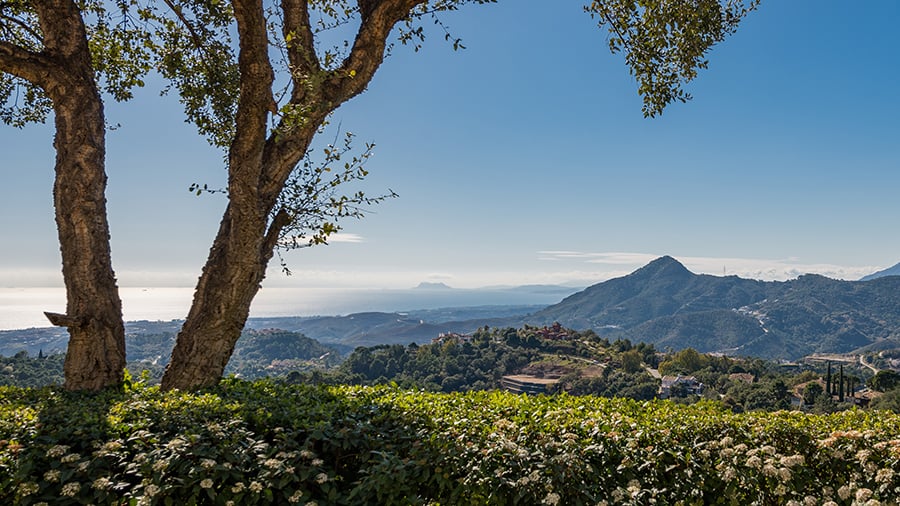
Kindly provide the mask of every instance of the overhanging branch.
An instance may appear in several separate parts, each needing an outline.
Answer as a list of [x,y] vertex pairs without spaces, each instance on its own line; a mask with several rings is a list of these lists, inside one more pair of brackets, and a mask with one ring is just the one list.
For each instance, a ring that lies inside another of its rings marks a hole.
[[0,70],[21,78],[45,88],[51,84],[50,76],[56,66],[45,54],[33,52],[5,41],[0,41]]

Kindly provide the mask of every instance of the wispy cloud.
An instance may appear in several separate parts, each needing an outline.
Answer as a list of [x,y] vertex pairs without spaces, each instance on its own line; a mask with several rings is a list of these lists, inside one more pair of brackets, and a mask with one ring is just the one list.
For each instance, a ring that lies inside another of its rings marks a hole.
[[329,243],[362,243],[366,240],[361,236],[357,234],[349,233],[336,233],[331,235],[327,239]]
[[645,264],[660,256],[652,254],[620,252],[606,252],[602,253],[569,251],[538,251],[539,260],[583,260],[589,263],[616,265],[626,265]]

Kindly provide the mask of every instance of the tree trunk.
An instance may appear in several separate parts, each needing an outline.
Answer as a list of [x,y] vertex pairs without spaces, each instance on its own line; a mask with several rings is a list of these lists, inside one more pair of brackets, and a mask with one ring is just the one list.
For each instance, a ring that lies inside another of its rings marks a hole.
[[62,262],[62,268],[67,294],[67,315],[47,314],[52,324],[68,327],[70,336],[64,368],[66,390],[95,390],[122,383],[125,364],[125,345],[121,303],[111,262],[105,192],[106,187],[105,160],[105,120],[102,101],[97,88],[83,23],[78,10],[72,2],[63,1],[39,8],[41,23],[48,41],[48,53],[57,56],[58,67],[45,90],[54,103],[56,133],[54,144],[56,150],[54,202]]
[[162,380],[161,388],[165,390],[176,389],[189,390],[216,385],[220,379],[248,318],[252,301],[260,288],[272,251],[265,252],[263,244],[266,222],[265,215],[243,220],[235,216],[233,204],[228,205],[196,289],[191,309],[176,340],[176,344]]

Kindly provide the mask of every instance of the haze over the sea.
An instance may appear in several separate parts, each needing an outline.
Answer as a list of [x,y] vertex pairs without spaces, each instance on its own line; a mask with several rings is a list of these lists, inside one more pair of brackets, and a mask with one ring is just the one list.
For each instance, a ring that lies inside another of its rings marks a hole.
[[[407,310],[486,305],[547,305],[558,302],[567,294],[563,290],[535,291],[492,289],[476,290],[428,289],[397,289],[391,290],[336,288],[268,288],[260,291],[251,309],[251,317],[337,315],[371,311],[390,312]],[[0,288],[0,330],[7,330],[51,326],[43,315],[44,311],[65,312],[65,291],[61,288]],[[149,288],[121,288],[125,321],[184,319],[189,307],[194,288],[153,287]]]

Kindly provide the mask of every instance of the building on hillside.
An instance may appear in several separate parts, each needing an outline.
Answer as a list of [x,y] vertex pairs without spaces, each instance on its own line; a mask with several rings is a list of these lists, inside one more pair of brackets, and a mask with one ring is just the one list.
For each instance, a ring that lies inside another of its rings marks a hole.
[[659,397],[663,399],[669,398],[670,396],[681,397],[688,395],[702,395],[704,387],[703,384],[697,380],[695,376],[683,376],[679,375],[675,376],[667,375],[662,377],[659,392]]
[[545,339],[550,340],[564,340],[569,339],[572,337],[569,330],[565,328],[558,322],[554,322],[551,327],[546,326],[536,331]]
[[501,387],[506,390],[518,394],[531,394],[533,395],[549,393],[552,387],[559,382],[559,378],[544,378],[528,375],[510,375],[501,377]]
[[733,373],[728,375],[731,381],[740,382],[751,384],[755,381],[755,375],[748,373]]
[[883,395],[883,393],[866,388],[863,388],[856,392],[855,391],[855,395],[852,399],[856,405],[864,408],[868,407],[871,401]]
[[440,333],[437,337],[432,339],[432,344],[439,344],[449,342],[453,342],[457,344],[461,344],[469,341],[473,338],[471,335],[455,333],[456,332],[448,332],[446,333]]

